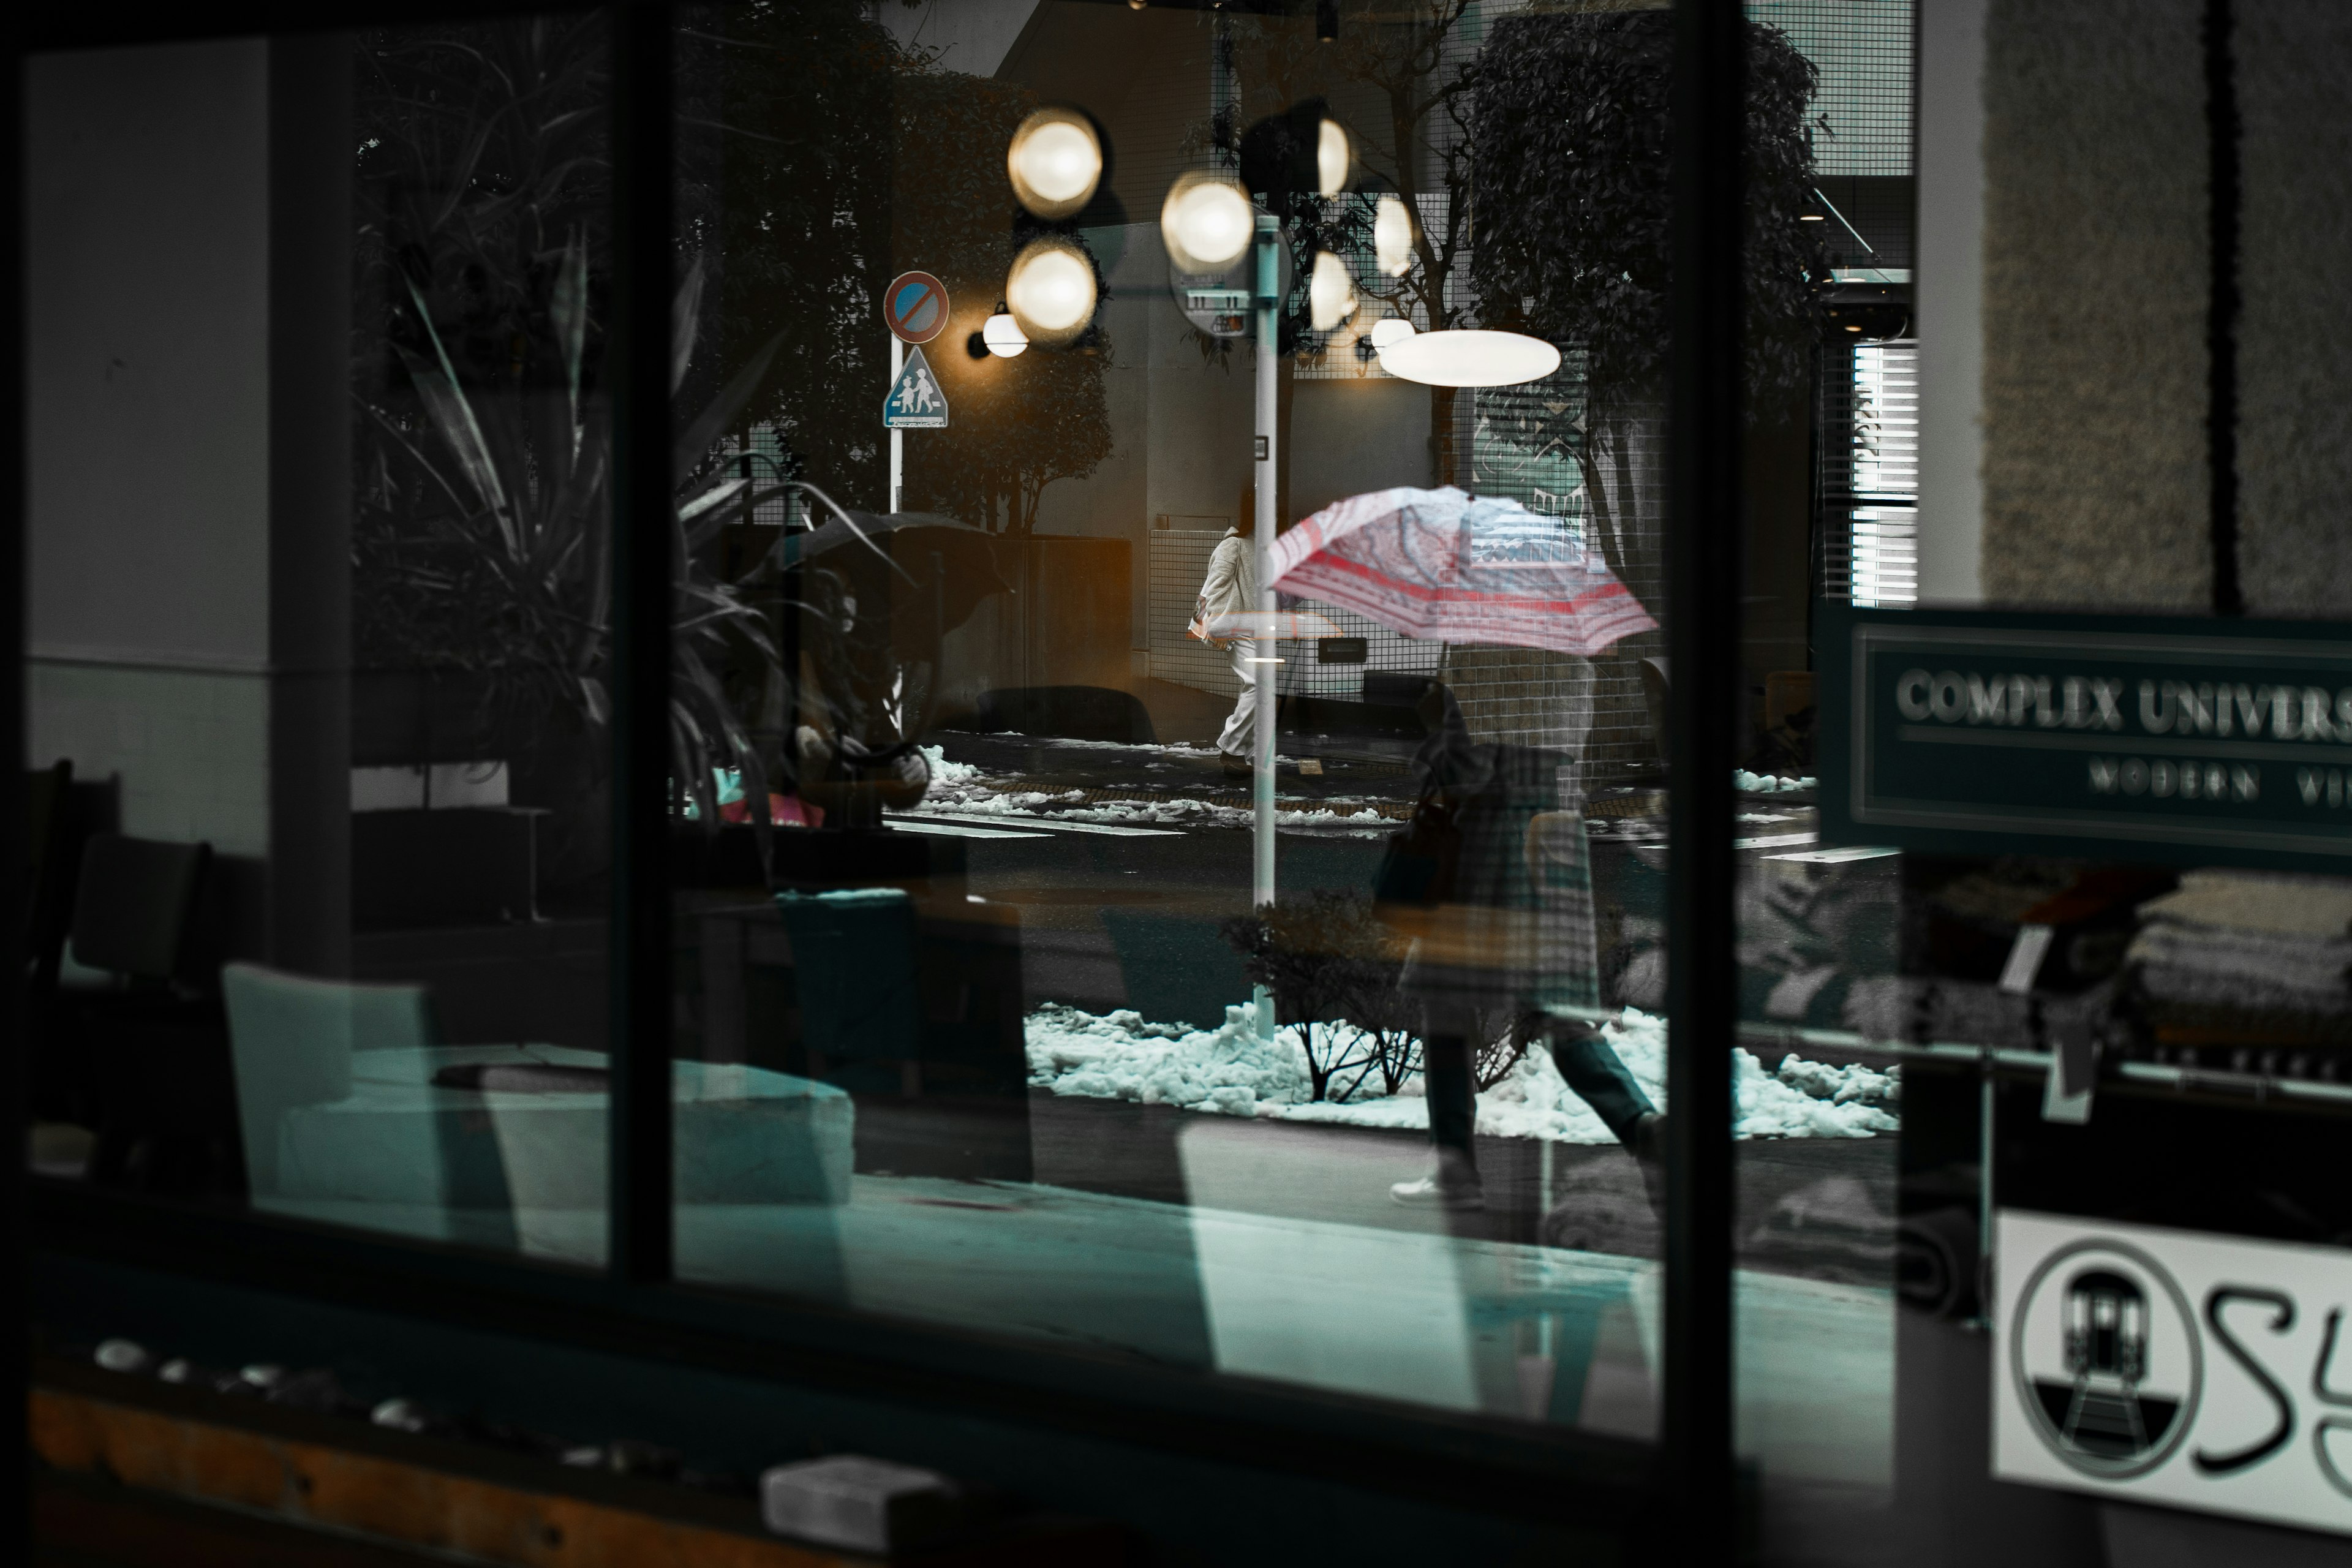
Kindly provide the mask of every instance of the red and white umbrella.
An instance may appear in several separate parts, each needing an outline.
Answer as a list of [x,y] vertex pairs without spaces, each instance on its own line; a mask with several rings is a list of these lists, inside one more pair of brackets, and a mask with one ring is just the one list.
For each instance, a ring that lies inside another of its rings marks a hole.
[[1598,653],[1626,636],[1656,628],[1657,623],[1612,572],[1597,549],[1589,549],[1557,519],[1532,513],[1514,500],[1474,498],[1448,486],[1435,490],[1399,488],[1351,497],[1318,512],[1280,536],[1270,549],[1271,584],[1284,593],[1347,608],[1413,638],[1549,648],[1584,656]]

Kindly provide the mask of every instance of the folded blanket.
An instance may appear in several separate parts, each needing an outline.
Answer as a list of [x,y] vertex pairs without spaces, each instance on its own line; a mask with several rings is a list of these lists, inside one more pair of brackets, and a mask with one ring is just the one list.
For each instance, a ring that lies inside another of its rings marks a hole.
[[2140,994],[2155,1001],[2196,1005],[2214,1008],[2317,1016],[2352,1013],[2352,992],[2345,989],[2318,990],[2281,986],[2238,975],[2149,963],[2137,971]]
[[2150,978],[2160,971],[2189,983],[2200,978],[2212,984],[2242,985],[2256,990],[2327,997],[2352,997],[2347,976],[2352,973],[2352,939],[2257,932],[2157,920],[2138,931],[2126,952],[2126,962],[2141,967],[2144,986],[2152,995],[2179,994],[2160,989]]
[[1854,980],[1843,1006],[1843,1023],[1868,1039],[1953,1042],[2025,1050],[2048,1050],[2055,1035],[2068,1028],[2100,1029],[2114,1002],[2114,984],[2103,984],[2079,994],[2031,995],[2007,993],[1988,983],[1881,974]]
[[2142,918],[2242,932],[2320,939],[2352,937],[2352,879],[2284,873],[2204,869],[2183,873],[2179,889],[2138,906]]

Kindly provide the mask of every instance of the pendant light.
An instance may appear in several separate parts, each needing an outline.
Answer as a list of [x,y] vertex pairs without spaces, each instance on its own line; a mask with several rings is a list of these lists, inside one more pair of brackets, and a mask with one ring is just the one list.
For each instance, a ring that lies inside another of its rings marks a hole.
[[1380,351],[1381,368],[1400,378],[1433,385],[1462,387],[1502,386],[1538,380],[1556,372],[1562,361],[1559,349],[1548,342],[1515,332],[1481,330],[1453,330],[1413,333]]

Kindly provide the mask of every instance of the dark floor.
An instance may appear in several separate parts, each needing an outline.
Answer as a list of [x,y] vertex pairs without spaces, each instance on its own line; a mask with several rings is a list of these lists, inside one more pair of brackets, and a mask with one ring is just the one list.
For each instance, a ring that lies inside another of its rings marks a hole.
[[[1031,1141],[1037,1180],[1054,1185],[1177,1204],[1190,1201],[1176,1140],[1187,1121],[1214,1121],[1222,1133],[1265,1141],[1295,1157],[1279,1160],[1286,1179],[1255,1190],[1252,1209],[1271,1215],[1426,1229],[1431,1216],[1393,1205],[1385,1193],[1400,1150],[1425,1143],[1420,1132],[1263,1121],[1234,1122],[1165,1106],[1053,1095],[1039,1089],[1031,1098]],[[1742,1267],[1836,1282],[1892,1289],[1897,1139],[1854,1140],[1753,1140],[1737,1145],[1737,1251]],[[1458,1236],[1517,1242],[1546,1241],[1622,1256],[1658,1257],[1662,1228],[1634,1162],[1622,1149],[1481,1137],[1477,1152],[1488,1197],[1484,1212],[1446,1216],[1447,1227]]]

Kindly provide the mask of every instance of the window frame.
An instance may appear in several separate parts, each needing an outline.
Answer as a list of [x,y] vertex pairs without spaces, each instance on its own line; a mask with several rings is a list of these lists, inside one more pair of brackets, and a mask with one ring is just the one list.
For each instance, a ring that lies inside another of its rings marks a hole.
[[[623,0],[614,12],[615,312],[608,349],[615,375],[615,789],[609,1266],[599,1274],[34,1179],[20,1162],[7,1182],[5,1222],[19,1255],[68,1254],[382,1310],[439,1325],[510,1331],[789,1383],[969,1408],[1300,1474],[1381,1483],[1426,1500],[1562,1521],[1665,1516],[1679,1546],[1729,1562],[1739,1532],[1733,1443],[1731,1080],[1721,1067],[1737,1037],[1731,969],[1735,932],[1731,730],[1705,717],[1737,710],[1740,552],[1703,547],[1739,517],[1739,394],[1738,246],[1744,13],[1736,0],[1676,0],[1666,616],[1678,689],[1671,718],[1669,1008],[1682,1048],[1670,1053],[1661,1425],[1654,1443],[1535,1427],[1127,1360],[675,1280],[672,1227],[667,830],[661,717],[667,688],[667,335],[672,88],[668,0]],[[10,302],[0,322],[16,373],[0,396],[0,554],[26,582],[22,63],[33,52],[478,18],[546,8],[503,0],[354,0],[331,18],[287,0],[195,1],[169,14],[26,14],[15,19],[0,177],[19,238],[0,261]],[[8,671],[0,721],[23,755],[25,594],[0,597]],[[5,1109],[21,1149],[29,1112],[21,1074],[9,1075]],[[24,770],[11,766],[0,784],[0,820],[21,820]],[[22,889],[25,846],[1,834],[0,881]],[[0,939],[21,952],[24,899],[0,900]],[[10,1319],[30,1331],[31,1297],[23,1268],[12,1270]],[[0,1003],[22,1017],[24,975],[8,965]],[[1243,0],[1252,11],[1297,12],[1313,0]]]

